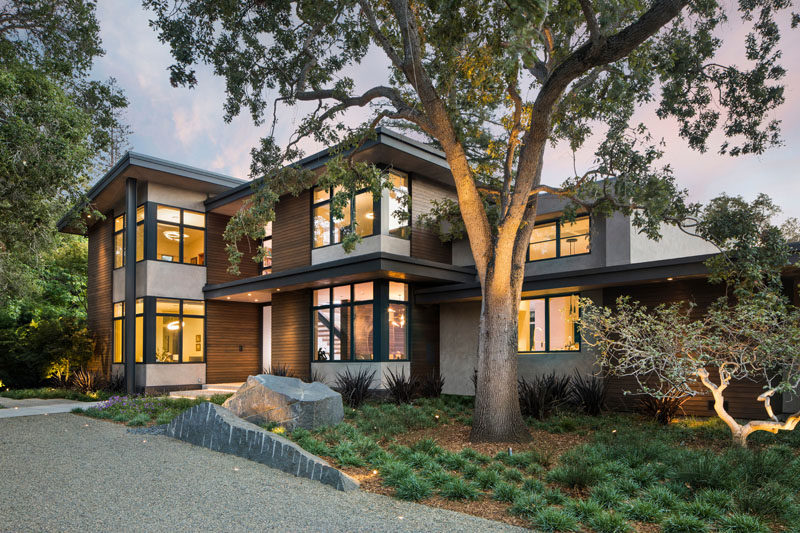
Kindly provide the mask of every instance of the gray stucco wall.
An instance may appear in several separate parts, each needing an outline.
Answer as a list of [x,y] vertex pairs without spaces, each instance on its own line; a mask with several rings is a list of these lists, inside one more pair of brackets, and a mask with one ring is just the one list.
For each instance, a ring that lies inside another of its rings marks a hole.
[[[202,289],[206,282],[206,268],[200,266],[149,260],[136,263],[136,297],[151,296],[204,300]],[[124,297],[125,286],[124,269],[120,268],[113,271],[112,278],[112,298],[114,302],[122,301]]]
[[[471,301],[446,304],[440,304],[440,371],[445,380],[443,392],[447,394],[474,395],[472,380],[474,370],[477,366],[477,353],[481,302]],[[582,342],[580,352],[520,354],[518,361],[518,374],[520,378],[530,379],[536,376],[553,372],[563,375],[570,375],[577,371],[584,374],[594,373],[594,357],[586,343]],[[583,291],[580,296],[590,298],[597,304],[602,304],[602,291]]]
[[645,234],[639,233],[639,230],[629,223],[630,257],[630,263],[636,263],[715,253],[719,251],[711,244],[697,237],[687,234],[674,226],[662,224],[660,230],[662,238],[658,241],[649,239]]

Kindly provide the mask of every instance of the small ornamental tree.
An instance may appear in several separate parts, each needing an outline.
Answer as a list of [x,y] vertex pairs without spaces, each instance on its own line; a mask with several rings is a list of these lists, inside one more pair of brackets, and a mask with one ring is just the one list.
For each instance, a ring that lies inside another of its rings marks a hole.
[[[517,324],[527,251],[536,220],[538,194],[548,192],[569,199],[567,219],[584,209],[605,217],[618,210],[633,216],[635,226],[657,239],[662,221],[680,223],[691,211],[669,168],[660,165],[661,146],[633,116],[639,106],[654,105],[660,118],[676,118],[681,136],[697,151],[707,151],[710,133],[722,133],[720,152],[735,155],[761,152],[779,142],[779,123],[772,115],[783,99],[779,20],[791,17],[789,0],[743,0],[733,4],[716,0],[651,0],[640,2],[617,0],[250,0],[142,0],[153,15],[152,25],[172,51],[171,82],[176,85],[196,85],[195,64],[208,64],[226,81],[225,118],[248,112],[257,124],[266,123],[264,139],[252,152],[251,174],[256,178],[252,202],[230,222],[225,233],[233,268],[244,256],[235,244],[244,236],[260,238],[280,196],[307,188],[317,177],[289,164],[301,157],[304,141],[356,149],[381,121],[415,132],[444,152],[454,180],[457,200],[438,206],[443,219],[457,223],[452,233],[468,236],[482,292],[475,406],[471,440],[506,441],[530,439],[517,399]],[[368,188],[377,196],[387,184],[385,174],[371,165],[352,162],[343,151],[326,165],[320,185],[338,187],[330,208],[335,219],[357,189]],[[542,184],[548,145],[576,150],[594,142],[595,164],[556,178],[560,186]],[[746,24],[745,55],[732,64],[719,57],[721,27],[731,15]],[[276,137],[280,117],[294,117],[289,142],[279,144]],[[359,109],[363,120],[357,128],[347,127],[348,112]],[[358,242],[354,220],[343,244],[349,249]],[[373,58],[383,58],[385,69],[375,68]]]
[[[711,281],[726,282],[727,294],[712,304],[702,318],[692,318],[694,306],[691,302],[678,302],[649,309],[625,296],[619,298],[613,310],[592,305],[591,301],[585,301],[582,311],[581,326],[584,340],[597,351],[598,365],[611,376],[633,377],[639,389],[625,392],[646,394],[658,398],[676,398],[708,393],[712,395],[716,414],[730,427],[735,444],[746,446],[746,438],[755,431],[793,430],[800,422],[800,411],[780,421],[773,411],[770,399],[777,393],[796,393],[800,384],[800,309],[790,305],[781,292],[780,271],[789,261],[788,249],[778,229],[768,223],[776,208],[764,195],[750,205],[741,199],[723,196],[712,201],[704,211],[697,232],[722,248],[723,252],[707,261],[712,272]],[[726,411],[724,393],[735,380],[750,380],[764,383],[764,392],[756,398],[764,404],[767,419],[740,424]]]

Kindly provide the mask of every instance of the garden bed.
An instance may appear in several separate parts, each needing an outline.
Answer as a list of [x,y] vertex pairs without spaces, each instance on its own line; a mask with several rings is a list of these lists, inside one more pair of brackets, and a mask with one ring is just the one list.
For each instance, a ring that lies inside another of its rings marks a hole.
[[168,423],[176,416],[187,409],[206,401],[221,405],[232,394],[219,394],[206,398],[174,398],[163,396],[113,396],[94,407],[84,408],[77,408],[72,412],[94,418],[107,420],[129,426],[149,426]]
[[66,388],[62,388],[42,387],[44,388],[26,389],[17,389],[7,390],[0,392],[0,396],[15,400],[32,399],[66,399],[75,401],[90,402],[94,402],[100,400],[106,400],[111,397],[113,393],[103,390],[85,393],[72,389]]

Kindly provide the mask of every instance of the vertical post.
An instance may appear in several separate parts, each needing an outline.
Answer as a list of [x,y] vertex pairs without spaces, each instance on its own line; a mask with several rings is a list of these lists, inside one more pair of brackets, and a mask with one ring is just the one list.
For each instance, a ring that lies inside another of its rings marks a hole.
[[129,395],[136,393],[135,364],[136,338],[136,228],[137,190],[137,180],[133,178],[127,178],[125,203],[126,207],[125,218],[125,330],[124,340],[126,390]]

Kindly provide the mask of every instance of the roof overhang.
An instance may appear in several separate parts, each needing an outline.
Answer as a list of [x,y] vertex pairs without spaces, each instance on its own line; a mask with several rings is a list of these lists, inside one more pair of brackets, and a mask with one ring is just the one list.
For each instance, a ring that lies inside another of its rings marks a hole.
[[128,152],[89,190],[83,202],[75,206],[58,222],[57,227],[59,231],[70,233],[82,233],[83,231],[76,222],[80,218],[84,218],[85,226],[90,226],[91,222],[83,212],[88,205],[103,213],[111,209],[124,195],[124,179],[130,177],[144,182],[157,183],[184,189],[200,191],[212,195],[219,194],[227,190],[248,183],[243,180],[134,152]]
[[475,279],[475,269],[470,267],[460,267],[383,252],[376,252],[328,262],[320,265],[304,266],[267,275],[206,286],[204,292],[207,299],[255,302],[269,301],[272,293],[282,291],[288,291],[375,279],[388,278],[418,283],[455,284],[468,282]]
[[[416,173],[452,187],[454,183],[444,153],[430,146],[388,129],[378,127],[374,138],[368,140],[361,146],[353,157],[353,161],[369,161],[390,166],[402,171]],[[206,201],[206,210],[228,215],[233,215],[240,209],[245,199],[252,194],[251,183],[246,183]],[[322,171],[325,165],[336,153],[336,148],[328,148],[294,163],[289,166],[298,166],[305,169]],[[344,155],[349,155],[353,151],[346,151]]]

